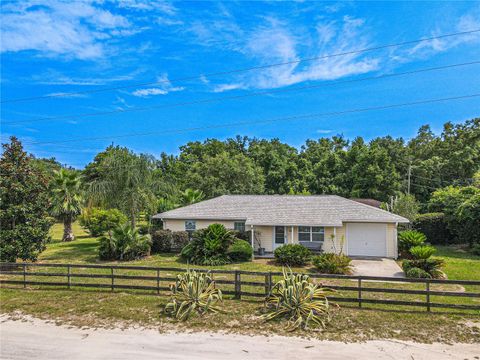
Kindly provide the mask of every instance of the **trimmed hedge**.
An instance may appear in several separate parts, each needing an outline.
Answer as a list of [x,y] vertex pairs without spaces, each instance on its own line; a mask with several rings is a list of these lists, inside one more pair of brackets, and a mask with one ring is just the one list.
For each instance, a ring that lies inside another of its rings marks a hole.
[[426,213],[424,214],[419,214],[413,222],[413,228],[421,232],[426,235],[428,242],[432,244],[446,244],[453,243],[454,241],[452,233],[448,230],[447,224],[444,213]]
[[242,239],[236,239],[229,248],[227,252],[228,257],[234,262],[240,262],[251,261],[253,253],[253,250],[250,244],[246,241]]
[[274,255],[277,262],[282,265],[293,266],[301,266],[305,265],[309,262],[312,255],[311,251],[307,248],[302,245],[298,244],[287,244],[279,247],[274,251]]
[[172,248],[172,232],[169,230],[156,230],[152,235],[152,247],[151,249],[152,253],[155,253],[170,252]]
[[152,235],[152,253],[176,252],[180,252],[183,247],[188,244],[189,240],[188,232],[184,231],[179,231],[173,232],[170,230],[155,230]]

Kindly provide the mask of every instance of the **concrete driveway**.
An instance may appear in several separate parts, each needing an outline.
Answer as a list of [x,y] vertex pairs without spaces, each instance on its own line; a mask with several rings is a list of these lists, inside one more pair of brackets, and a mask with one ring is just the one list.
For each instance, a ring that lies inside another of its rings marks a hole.
[[354,268],[354,275],[372,276],[389,277],[397,277],[401,278],[405,277],[404,273],[400,267],[395,260],[391,259],[383,258],[355,258],[351,261]]

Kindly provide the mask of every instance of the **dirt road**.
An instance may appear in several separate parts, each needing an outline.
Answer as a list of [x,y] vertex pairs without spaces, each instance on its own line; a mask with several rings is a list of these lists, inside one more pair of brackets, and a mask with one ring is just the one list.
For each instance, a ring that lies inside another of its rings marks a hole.
[[122,360],[127,359],[220,359],[224,360],[249,359],[323,359],[406,359],[410,360],[431,359],[480,359],[480,344],[456,344],[452,345],[438,344],[420,344],[409,342],[384,340],[361,343],[345,343],[276,336],[271,337],[255,336],[226,335],[210,333],[173,333],[161,334],[155,330],[135,329],[121,330],[89,329],[85,330],[55,325],[41,320],[31,319],[25,321],[11,320],[0,316],[1,359],[35,359],[42,360],[67,359],[71,360],[108,359]]

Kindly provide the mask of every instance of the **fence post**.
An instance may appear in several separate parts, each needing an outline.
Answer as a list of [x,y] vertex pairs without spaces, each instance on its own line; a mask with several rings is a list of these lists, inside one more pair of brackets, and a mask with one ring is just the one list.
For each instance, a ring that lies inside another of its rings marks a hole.
[[270,271],[266,276],[265,274],[265,294],[267,297],[270,293],[272,286],[272,275]]
[[157,269],[157,295],[159,295],[160,291],[160,271],[161,270]]
[[70,263],[67,267],[67,273],[68,289],[72,288],[71,287],[71,268]]
[[431,311],[430,302],[430,282],[427,278],[426,283],[426,295],[427,311],[429,312]]
[[235,270],[235,299],[241,299],[241,279],[239,270]]
[[358,279],[358,305],[361,309],[362,305],[362,280],[360,276]]
[[115,268],[111,267],[111,290],[113,293],[114,289],[114,269]]
[[23,278],[24,288],[26,288],[26,265],[24,262],[23,267]]

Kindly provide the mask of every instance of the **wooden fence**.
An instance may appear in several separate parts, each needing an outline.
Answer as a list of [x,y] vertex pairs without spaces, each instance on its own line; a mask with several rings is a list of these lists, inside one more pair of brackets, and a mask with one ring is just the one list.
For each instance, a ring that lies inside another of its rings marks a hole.
[[[170,274],[186,271],[180,268],[102,265],[60,264],[34,263],[0,263],[0,284],[20,285],[43,286],[64,287],[69,289],[75,287],[108,289],[112,291],[116,289],[131,290],[146,290],[158,294],[162,291],[169,291],[169,285],[176,280],[176,276]],[[480,281],[459,280],[421,279],[412,279],[385,277],[332,275],[323,274],[307,274],[313,279],[342,282],[340,285],[330,284],[324,286],[336,290],[335,296],[329,297],[332,302],[354,303],[360,307],[364,304],[382,304],[398,306],[409,306],[422,307],[429,311],[433,308],[442,308],[472,310],[480,310],[480,292],[435,290],[431,289],[432,285],[459,285],[469,287],[480,286]],[[233,270],[214,270],[194,269],[198,271],[211,273],[222,292],[237,299],[244,297],[264,298],[270,291],[276,279],[283,275],[279,272],[264,272]],[[425,300],[405,300],[378,298],[366,298],[365,294],[379,294],[402,295],[421,297]],[[466,298],[472,298],[472,304],[447,303],[433,302],[431,297]],[[392,288],[385,284],[413,284],[418,289],[404,288]],[[85,269],[101,271],[103,273],[81,273],[77,269]],[[120,273],[126,271],[142,273],[142,275]],[[126,284],[121,281],[134,280],[137,284]],[[44,278],[54,278],[54,281],[40,281]],[[45,268],[50,271],[37,271]],[[93,279],[99,282],[86,282]]]

